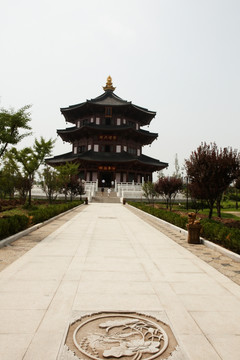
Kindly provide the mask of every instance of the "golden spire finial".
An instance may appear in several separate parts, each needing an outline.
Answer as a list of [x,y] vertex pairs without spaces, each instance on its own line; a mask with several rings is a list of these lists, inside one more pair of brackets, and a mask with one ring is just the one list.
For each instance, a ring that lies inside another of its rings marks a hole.
[[110,91],[108,90],[113,91],[115,90],[115,87],[112,86],[112,79],[110,75],[109,75],[107,79],[107,82],[105,87],[102,88],[106,91]]

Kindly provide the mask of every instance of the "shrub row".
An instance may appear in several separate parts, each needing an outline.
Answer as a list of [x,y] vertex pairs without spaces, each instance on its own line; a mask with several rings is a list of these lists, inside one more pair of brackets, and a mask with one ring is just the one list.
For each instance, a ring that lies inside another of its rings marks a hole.
[[181,228],[186,229],[186,225],[188,221],[188,220],[187,216],[182,216],[176,213],[161,209],[155,208],[151,206],[149,206],[143,203],[129,202],[129,204],[146,212],[150,214],[168,222]]
[[207,219],[203,219],[202,221],[201,219],[202,230],[202,234],[200,235],[206,239],[224,247],[236,253],[240,254],[240,230],[235,228],[230,228],[227,226],[223,224],[216,221]]
[[27,216],[23,215],[15,215],[13,216],[0,218],[0,239],[3,239],[14,234],[23,230],[27,228],[29,223],[29,219]]
[[49,205],[45,207],[34,210],[29,212],[29,216],[33,217],[32,218],[32,223],[35,224],[45,221],[57,215],[70,209],[75,207],[81,203],[78,201],[73,201],[71,202],[59,204]]
[[81,204],[83,202],[76,201],[67,203],[50,205],[43,208],[39,208],[35,210],[28,212],[30,217],[23,215],[17,215],[0,218],[0,240],[17,233],[25,229],[30,225],[39,223],[47,220],[57,215]]
[[[213,220],[206,219],[202,219],[201,222],[202,227],[201,236],[206,239],[224,247],[236,253],[240,254],[240,230],[235,228],[230,228],[223,224]],[[158,209],[146,205],[142,203],[129,202],[129,204],[138,208],[159,218],[177,226],[181,228],[186,229],[186,225],[188,220],[187,217],[174,213],[170,212],[166,210]]]

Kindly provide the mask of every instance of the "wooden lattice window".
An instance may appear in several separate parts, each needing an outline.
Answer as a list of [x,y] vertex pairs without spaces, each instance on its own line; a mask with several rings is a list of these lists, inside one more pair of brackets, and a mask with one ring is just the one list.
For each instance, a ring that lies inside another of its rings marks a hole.
[[109,117],[107,118],[112,117],[112,107],[105,107],[105,117]]
[[86,150],[86,146],[84,145],[80,145],[78,148],[78,152],[81,153],[85,152]]

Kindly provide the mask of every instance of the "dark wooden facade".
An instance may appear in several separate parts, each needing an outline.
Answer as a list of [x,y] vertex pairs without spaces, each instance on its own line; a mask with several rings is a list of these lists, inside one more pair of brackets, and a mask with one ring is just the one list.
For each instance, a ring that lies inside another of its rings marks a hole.
[[68,162],[79,162],[79,176],[86,181],[95,181],[98,179],[100,185],[110,186],[113,181],[122,182],[134,182],[152,181],[152,172],[163,169],[168,166],[168,164],[142,154],[142,147],[151,143],[157,138],[158,134],[143,130],[142,126],[149,125],[156,113],[135,105],[118,97],[115,93],[112,84],[111,77],[108,77],[107,83],[104,88],[105,92],[98,97],[76,105],[60,109],[66,121],[73,124],[72,127],[56,131],[63,140],[72,144],[72,151],[46,160],[49,165],[56,166]]

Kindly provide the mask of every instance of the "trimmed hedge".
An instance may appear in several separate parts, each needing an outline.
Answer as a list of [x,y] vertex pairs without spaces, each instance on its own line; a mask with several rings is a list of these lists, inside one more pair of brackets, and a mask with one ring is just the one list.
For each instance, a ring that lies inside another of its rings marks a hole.
[[43,208],[39,208],[35,210],[29,212],[29,216],[33,217],[32,218],[32,223],[35,224],[46,221],[47,220],[59,214],[64,212],[77,206],[83,202],[75,201],[71,201],[73,202],[59,204],[55,204],[49,205]]
[[29,219],[27,216],[23,215],[15,215],[13,216],[0,218],[0,239],[3,239],[14,234],[23,230],[27,228],[29,223]]
[[202,236],[206,239],[224,247],[236,253],[240,254],[240,230],[235,228],[231,228],[223,224],[216,221],[207,219],[203,219],[202,221],[201,219],[202,231]]
[[[240,230],[235,228],[230,228],[219,222],[212,220],[206,219],[202,219],[201,222],[202,227],[201,234],[202,237],[234,252],[240,254]],[[186,225],[188,221],[187,217],[165,210],[153,208],[142,203],[129,202],[129,204],[159,218],[177,226],[181,228],[186,229]]]
[[186,229],[186,225],[188,221],[188,217],[186,216],[182,216],[176,213],[168,211],[161,209],[155,208],[151,206],[147,206],[147,205],[143,203],[129,202],[128,201],[129,204],[146,212],[152,215],[168,222],[181,228]]
[[39,208],[35,210],[29,211],[29,216],[21,215],[17,215],[0,218],[0,240],[24,230],[30,226],[28,225],[36,224],[47,220],[57,215],[75,207],[84,202],[74,201],[68,203],[49,205],[43,208]]

